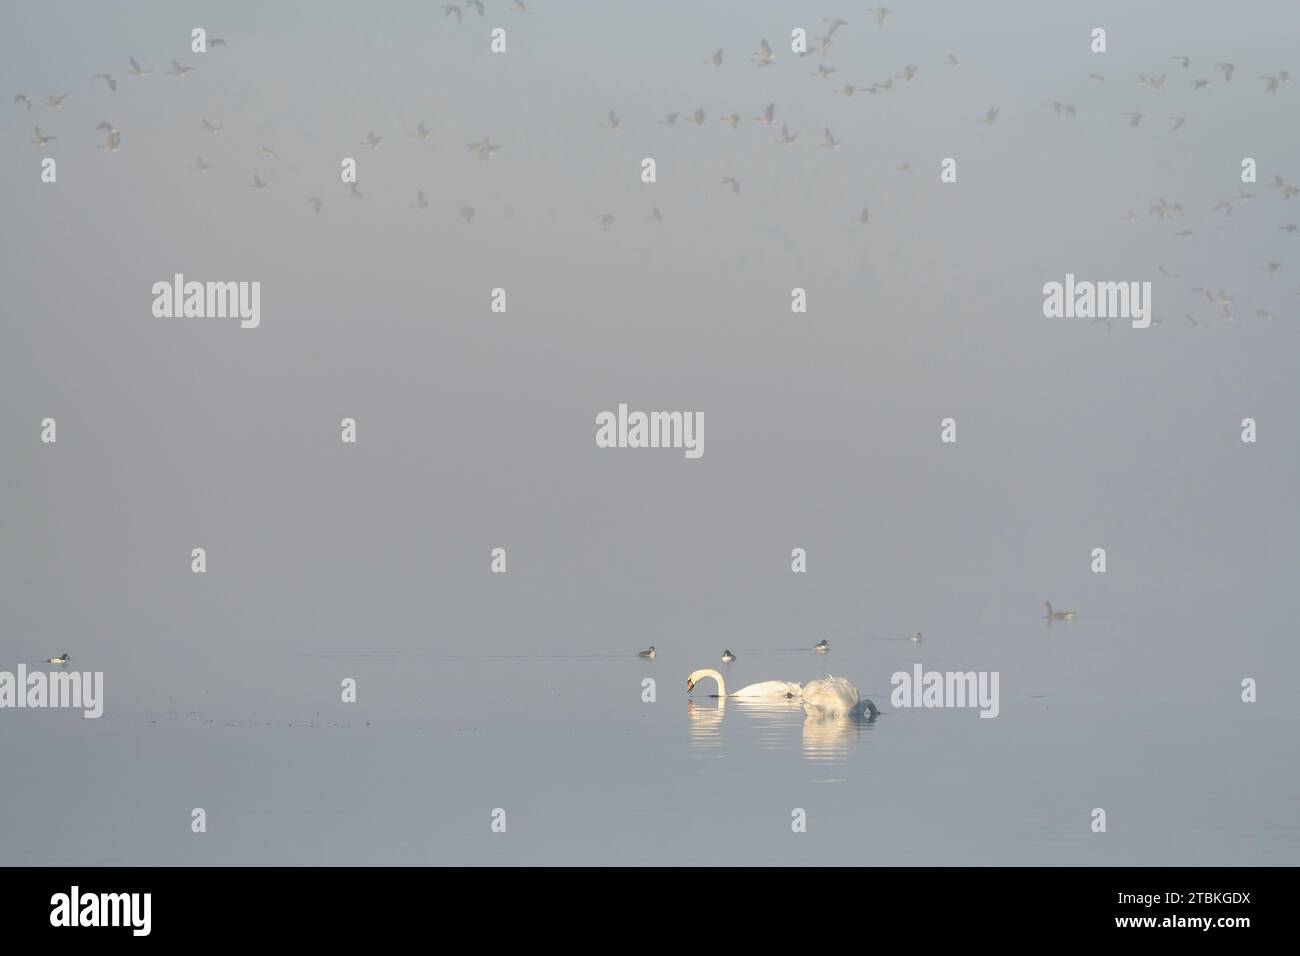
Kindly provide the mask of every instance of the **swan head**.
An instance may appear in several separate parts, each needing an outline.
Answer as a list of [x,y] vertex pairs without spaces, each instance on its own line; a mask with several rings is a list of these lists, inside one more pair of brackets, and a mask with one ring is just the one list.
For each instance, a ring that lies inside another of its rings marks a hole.
[[720,675],[715,671],[711,669],[700,669],[691,673],[688,677],[686,687],[688,695],[700,681],[707,678],[711,678],[716,681],[720,681]]

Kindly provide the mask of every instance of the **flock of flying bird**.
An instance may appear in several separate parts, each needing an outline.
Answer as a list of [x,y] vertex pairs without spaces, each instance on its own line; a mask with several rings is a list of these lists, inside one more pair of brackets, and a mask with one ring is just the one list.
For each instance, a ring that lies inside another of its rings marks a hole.
[[[922,68],[909,62],[895,75],[868,84],[838,83],[837,68],[826,62],[840,31],[851,23],[842,17],[825,17],[822,35],[811,38],[799,58],[817,58],[810,75],[822,81],[835,81],[831,91],[842,97],[889,95],[911,82]],[[1235,321],[1234,300],[1225,290],[1207,284],[1190,289],[1188,295],[1203,296],[1209,305],[1220,307],[1225,321]],[[705,126],[709,117],[700,106],[690,113],[669,112],[657,122],[664,127]],[[442,6],[443,17],[463,24],[467,11],[485,17],[485,4],[477,0]],[[1226,216],[1255,199],[1255,193],[1243,189],[1213,205],[1212,211]],[[487,163],[505,147],[488,137],[465,144],[465,150]],[[116,154],[123,145],[119,128],[105,119],[95,128],[106,135],[98,150]],[[1184,216],[1184,206],[1161,198],[1147,210],[1163,222]],[[1260,74],[1265,94],[1275,95],[1292,82],[1288,70]],[[1137,73],[1132,82],[1156,94],[1163,90],[1171,77],[1164,73]],[[780,58],[764,38],[749,60],[757,70],[773,66]],[[801,132],[782,120],[773,142],[788,149],[800,141]],[[1300,188],[1275,174],[1268,184],[1285,201],[1300,195]],[[777,127],[777,103],[770,102],[751,120],[762,127]],[[1080,111],[1075,105],[1051,99],[1043,104],[1059,117],[1074,118]],[[598,125],[613,134],[623,128],[625,120],[612,108]],[[165,75],[181,81],[197,69],[172,59]],[[723,47],[701,61],[708,69],[722,69],[730,63]],[[830,127],[825,127],[818,147],[833,152],[842,146]],[[139,80],[156,72],[128,56],[129,75]],[[1232,82],[1237,66],[1226,61],[1213,64],[1225,85]],[[868,10],[881,30],[895,11],[880,5]],[[359,144],[375,151],[385,144],[385,137],[370,130]],[[719,180],[735,197],[742,194],[742,180],[733,174]],[[100,71],[91,78],[104,81],[110,95],[118,91],[118,81],[112,73]],[[1120,114],[1130,127],[1139,127],[1149,114],[1138,110]],[[426,142],[435,132],[422,120],[408,136]],[[991,107],[975,121],[992,127],[999,121],[1000,107]],[[59,138],[44,133],[38,123],[31,142],[40,148]],[[44,107],[61,112],[68,94],[46,96]],[[1184,81],[1196,93],[1214,84],[1208,78],[1194,76]],[[736,130],[744,120],[739,112],[731,112],[718,117],[722,123]],[[421,189],[410,207],[423,213],[433,206]],[[1193,59],[1185,54],[1170,57],[1180,70],[1193,71]],[[1168,114],[1171,133],[1182,129],[1188,118],[1182,114]],[[617,218],[607,211],[594,216],[602,229],[609,230]],[[268,180],[256,171],[247,186],[262,191],[270,186]],[[456,210],[462,221],[474,221],[475,207],[461,203]],[[1282,271],[1282,262],[1271,260],[1258,268],[1269,277]],[[322,196],[312,195],[304,200],[318,215],[326,205]],[[273,162],[279,153],[264,144],[256,150],[257,157]],[[197,156],[191,168],[200,175],[217,168]],[[33,97],[19,92],[12,104],[32,110]],[[201,119],[202,131],[221,135],[225,126]],[[1207,322],[1188,311],[1183,316],[1189,325],[1202,328]],[[869,208],[864,208],[850,220],[863,225],[870,223]],[[1300,231],[1296,222],[1284,222],[1277,229],[1294,236]],[[951,52],[944,59],[945,68],[958,69],[962,62]],[[367,198],[356,181],[348,185],[352,199]],[[1260,307],[1255,315],[1276,322],[1274,311]],[[520,0],[514,0],[509,10],[524,14],[529,8]],[[662,221],[664,217],[658,206],[652,206],[647,219]],[[897,164],[896,170],[907,175],[915,172],[911,162]],[[1108,82],[1105,74],[1091,73],[1087,79],[1094,84]],[[209,38],[210,49],[227,46],[225,39]],[[1173,234],[1180,239],[1196,234],[1186,226]],[[1140,217],[1130,208],[1124,221],[1136,224]],[[1160,265],[1164,278],[1177,279],[1181,276]],[[1166,317],[1158,315],[1152,319],[1158,326]],[[1111,319],[1095,319],[1111,328]]]

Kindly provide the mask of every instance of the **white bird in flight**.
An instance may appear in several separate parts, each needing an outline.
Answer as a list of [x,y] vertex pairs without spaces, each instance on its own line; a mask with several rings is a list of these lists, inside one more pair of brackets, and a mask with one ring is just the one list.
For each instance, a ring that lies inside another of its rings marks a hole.
[[1046,620],[1051,621],[1057,620],[1068,621],[1074,617],[1076,612],[1072,611],[1054,611],[1050,602],[1045,600],[1044,605],[1046,612]]
[[110,91],[116,92],[117,88],[117,81],[110,73],[98,73],[93,76],[92,79],[104,79],[109,87]]
[[27,110],[30,111],[32,103],[31,97],[25,94],[17,94],[13,100],[13,104],[16,105],[24,102]]
[[726,177],[721,180],[721,184],[730,186],[734,195],[738,195],[741,190],[741,183],[734,177]]
[[760,67],[772,65],[776,59],[771,47],[764,37],[761,41],[760,51],[753,55],[752,60],[756,65]]
[[823,148],[838,149],[841,144],[834,139],[832,132],[829,127],[824,129],[824,142],[820,144]]
[[621,124],[621,120],[613,109],[608,111],[606,119],[599,125],[612,131],[618,129]]
[[189,72],[194,72],[197,68],[183,66],[174,59],[172,59],[167,75],[181,78],[185,77]]
[[775,141],[782,145],[792,145],[797,138],[797,134],[791,134],[788,129],[784,124],[781,129],[781,136]]
[[53,136],[46,136],[41,133],[39,126],[36,126],[34,133],[34,137],[31,142],[39,147],[43,146],[57,138]]
[[195,166],[196,171],[200,174],[207,170],[215,168],[215,166],[207,163],[200,157],[196,159]]
[[755,118],[757,121],[769,126],[774,124],[775,107],[775,103],[769,103],[761,116]]
[[46,104],[55,109],[61,109],[64,101],[67,97],[67,94],[57,95],[58,96],[52,95],[47,98]]
[[724,50],[720,48],[708,59],[702,62],[706,65],[711,65],[715,67],[720,67],[723,62]]
[[366,139],[362,141],[362,145],[366,145],[371,149],[377,149],[382,141],[383,137],[382,136],[378,136],[372,131],[367,133]]
[[141,77],[152,73],[153,69],[145,69],[136,61],[134,57],[129,57],[130,68],[129,73],[134,76]]

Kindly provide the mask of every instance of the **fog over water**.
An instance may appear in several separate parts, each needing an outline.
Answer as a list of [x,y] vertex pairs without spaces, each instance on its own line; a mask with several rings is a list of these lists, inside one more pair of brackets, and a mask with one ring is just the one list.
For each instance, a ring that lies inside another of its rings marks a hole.
[[[0,709],[1,864],[1300,864],[1296,604],[1300,277],[1300,205],[1272,182],[1300,183],[1299,82],[1269,94],[1262,76],[1299,70],[1294,3],[900,2],[883,27],[859,4],[569,2],[486,0],[487,16],[444,17],[438,3],[10,3],[0,6],[0,672],[68,651],[77,670],[104,673],[104,716],[68,709]],[[808,717],[798,702],[724,703],[686,676],[708,666],[729,684],[845,675],[882,710],[878,719]],[[1066,279],[1152,282],[1154,325],[1044,317],[1042,286]],[[597,448],[596,416],[619,407],[703,413],[705,450]],[[999,672],[999,713],[894,706],[890,675],[923,670]],[[260,282],[260,320],[154,317],[152,285],[186,280]],[[825,56],[791,53],[791,28],[819,37],[833,15],[845,18]],[[199,55],[188,48],[194,26],[228,42]],[[360,200],[339,179],[342,158],[357,159]],[[490,28],[507,29],[508,53],[489,52]],[[1107,29],[1108,53],[1089,53],[1091,28]],[[465,146],[486,138],[502,148],[485,161]],[[507,549],[508,573],[490,572],[492,548]],[[1257,160],[1258,183],[1241,182],[1242,158]],[[357,443],[340,442],[341,419],[356,419]],[[957,182],[939,181],[943,158],[957,159]],[[807,313],[791,313],[793,288],[807,290]],[[1075,618],[1045,622],[1043,600]],[[776,63],[750,62],[765,37]]]

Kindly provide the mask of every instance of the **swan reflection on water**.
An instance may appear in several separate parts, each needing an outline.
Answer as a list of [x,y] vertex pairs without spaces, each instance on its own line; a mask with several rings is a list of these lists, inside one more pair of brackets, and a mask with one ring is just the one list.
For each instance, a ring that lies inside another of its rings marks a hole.
[[777,751],[800,748],[805,759],[819,762],[843,760],[858,747],[864,729],[869,730],[875,722],[877,714],[822,717],[809,715],[799,701],[740,700],[718,697],[708,703],[687,700],[690,741],[696,758],[719,758],[724,757],[723,724],[729,705],[733,713],[743,714],[745,720],[753,721],[758,729],[759,746],[763,749]]

